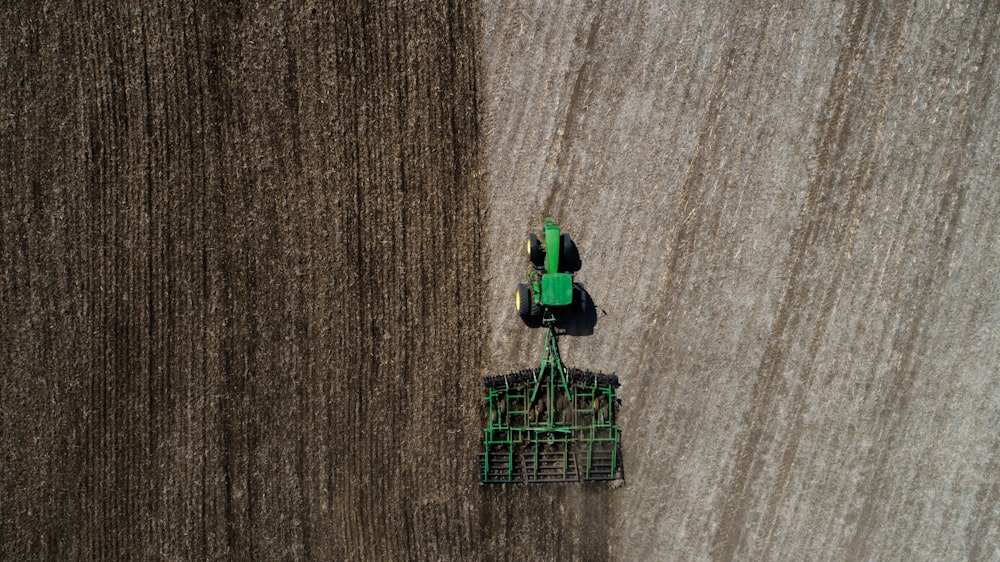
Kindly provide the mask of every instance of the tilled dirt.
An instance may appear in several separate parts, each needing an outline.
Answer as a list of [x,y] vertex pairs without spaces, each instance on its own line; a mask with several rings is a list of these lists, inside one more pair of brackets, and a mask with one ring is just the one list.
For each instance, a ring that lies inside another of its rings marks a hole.
[[[603,313],[592,337],[565,340],[564,353],[571,364],[618,373],[621,381],[626,486],[611,497],[609,557],[622,560],[1000,559],[1000,281],[1000,161],[996,156],[1000,123],[998,13],[995,6],[857,2],[795,5],[644,3],[624,9],[607,2],[554,6],[491,4],[484,13],[484,134],[489,175],[491,264],[499,279],[517,276],[522,236],[550,212],[574,235],[585,261],[580,276]],[[530,359],[539,338],[516,330],[509,283],[493,285],[492,362],[500,366]]]
[[131,3],[107,6],[101,1],[76,8],[29,3],[5,9],[3,49],[3,466],[2,559],[236,558],[404,559],[475,558],[486,535],[472,458],[480,425],[478,403],[484,344],[482,227],[486,210],[479,168],[476,75],[478,10],[463,3],[363,9],[348,1],[336,8],[263,3]]
[[[702,3],[437,3],[359,7],[352,3],[87,3],[77,6],[25,2],[4,7],[0,49],[0,192],[3,196],[0,242],[0,438],[0,559],[308,558],[353,560],[998,559],[1000,553],[1000,161],[995,157],[1000,126],[1000,18],[995,6],[850,2],[800,6]],[[481,486],[476,475],[482,377],[533,365],[543,336],[518,324],[511,300],[524,266],[523,236],[550,212],[576,239],[583,258],[582,280],[602,312],[593,335],[560,341],[569,365],[614,373],[621,379],[626,485]]]

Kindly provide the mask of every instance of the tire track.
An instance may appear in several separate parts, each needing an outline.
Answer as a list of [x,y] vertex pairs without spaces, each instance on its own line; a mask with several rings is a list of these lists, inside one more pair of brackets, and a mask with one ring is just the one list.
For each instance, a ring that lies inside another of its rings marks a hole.
[[900,358],[889,387],[894,391],[885,398],[887,404],[876,413],[872,434],[888,436],[885,445],[870,452],[866,464],[875,467],[859,488],[869,490],[861,507],[856,530],[849,543],[848,552],[851,557],[860,557],[871,548],[872,537],[878,523],[877,512],[887,499],[890,483],[876,476],[885,473],[895,448],[895,436],[899,434],[898,426],[907,407],[912,386],[920,366],[921,353],[933,336],[924,328],[939,315],[944,303],[941,298],[934,298],[941,283],[948,277],[949,263],[960,234],[958,224],[964,209],[968,184],[962,181],[969,156],[964,147],[969,146],[977,128],[977,118],[985,109],[995,78],[989,69],[996,67],[987,63],[991,57],[995,59],[991,41],[1000,31],[1000,18],[984,5],[977,19],[978,24],[971,43],[982,48],[968,92],[963,96],[959,110],[961,142],[955,145],[946,168],[949,172],[937,207],[929,240],[929,256],[923,269],[918,271],[914,281],[915,295],[913,302],[922,304],[906,311],[906,318],[900,319],[901,333],[892,338],[892,353]]
[[[717,156],[723,137],[720,133],[726,110],[726,94],[732,89],[731,82],[737,68],[743,64],[753,65],[759,55],[759,49],[770,28],[772,18],[763,16],[767,24],[747,31],[744,26],[755,19],[738,12],[731,15],[726,27],[732,29],[739,28],[747,33],[732,33],[710,73],[718,78],[712,80],[712,88],[704,103],[704,113],[699,123],[696,147],[682,181],[674,215],[679,224],[670,231],[669,254],[662,276],[658,298],[651,314],[655,318],[675,318],[664,311],[676,310],[678,297],[689,274],[701,230],[710,223],[707,206],[703,200],[710,193],[705,184],[710,165]],[[660,331],[645,331],[640,349],[644,351],[638,365],[647,365],[646,353],[657,347],[654,343]],[[744,62],[743,43],[753,44],[757,50]],[[669,333],[673,328],[669,323],[662,331]]]
[[577,136],[581,134],[582,124],[586,117],[586,104],[584,98],[589,95],[592,81],[595,75],[599,56],[595,49],[603,21],[604,2],[599,2],[587,31],[587,36],[583,49],[583,61],[578,69],[570,91],[569,101],[560,124],[560,132],[555,135],[557,144],[556,157],[555,182],[548,191],[542,209],[543,216],[548,215],[560,216],[561,208],[553,208],[565,186],[570,180],[569,160],[572,159],[573,149]]
[[[770,556],[780,505],[788,496],[788,488],[802,435],[803,417],[807,401],[805,396],[815,378],[815,360],[826,335],[831,313],[840,295],[840,290],[855,242],[855,236],[866,209],[866,196],[873,190],[876,150],[887,115],[889,100],[898,94],[895,89],[903,47],[903,27],[909,16],[912,5],[893,6],[893,14],[876,13],[873,17],[872,30],[866,35],[878,37],[888,45],[885,59],[887,68],[869,71],[878,76],[872,89],[874,99],[868,104],[846,102],[851,114],[845,125],[856,131],[869,115],[874,115],[863,128],[865,132],[859,141],[861,160],[854,165],[840,219],[830,228],[830,241],[827,245],[836,249],[837,253],[829,284],[825,289],[803,368],[803,380],[789,402],[792,406],[791,421],[792,435],[787,441],[780,456],[780,468],[775,489],[769,496],[761,526],[767,543],[763,553],[765,558]],[[816,170],[827,177],[816,181],[827,181],[831,188],[837,180],[837,170],[820,166]],[[862,91],[846,97],[856,99],[862,96]],[[878,107],[873,111],[866,110],[869,104]]]
[[[830,309],[826,307],[814,324],[808,321],[808,310],[815,300],[826,301],[830,307],[836,294],[837,281],[828,286],[818,286],[811,279],[816,244],[847,249],[837,232],[841,227],[855,223],[850,217],[858,215],[865,185],[851,182],[842,196],[843,185],[837,181],[836,168],[842,161],[849,142],[848,131],[859,61],[870,41],[877,15],[866,1],[849,6],[847,28],[848,42],[839,57],[828,96],[826,115],[817,149],[817,172],[799,214],[802,219],[793,237],[786,275],[787,282],[755,380],[750,399],[751,408],[746,417],[747,437],[737,454],[731,485],[718,509],[722,518],[713,541],[713,559],[734,560],[743,542],[751,500],[750,488],[760,476],[766,462],[759,452],[767,447],[765,429],[772,421],[774,400],[786,391],[781,380],[792,343],[799,333],[808,332],[808,327],[816,325],[809,350],[814,355]],[[783,454],[783,464],[795,457],[794,443]],[[843,262],[841,258],[838,268],[837,280],[842,273]],[[847,201],[844,210],[839,207],[839,201]]]

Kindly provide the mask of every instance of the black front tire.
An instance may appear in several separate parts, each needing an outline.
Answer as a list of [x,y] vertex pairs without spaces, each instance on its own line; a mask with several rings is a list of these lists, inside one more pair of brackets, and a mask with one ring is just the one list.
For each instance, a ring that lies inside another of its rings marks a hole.
[[575,243],[567,233],[561,233],[561,241],[559,271],[566,273],[576,273],[582,266],[581,258]]
[[542,267],[544,263],[545,252],[537,236],[533,233],[528,235],[527,248],[530,262],[537,267]]
[[515,296],[515,306],[518,316],[527,323],[531,316],[532,307],[531,290],[526,284],[522,283],[517,285]]

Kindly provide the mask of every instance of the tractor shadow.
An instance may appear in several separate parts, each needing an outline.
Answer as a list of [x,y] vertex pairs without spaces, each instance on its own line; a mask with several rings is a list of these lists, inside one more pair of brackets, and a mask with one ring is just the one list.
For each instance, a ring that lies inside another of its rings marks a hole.
[[598,320],[597,308],[590,294],[582,283],[574,283],[574,303],[559,315],[556,327],[562,330],[565,335],[576,336],[592,336]]

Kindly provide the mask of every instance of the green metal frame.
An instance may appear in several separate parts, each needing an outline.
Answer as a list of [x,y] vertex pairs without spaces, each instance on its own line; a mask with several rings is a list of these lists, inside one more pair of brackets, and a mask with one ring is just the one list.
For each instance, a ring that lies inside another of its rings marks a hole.
[[613,376],[567,369],[560,356],[557,337],[551,316],[544,321],[547,328],[544,351],[538,369],[485,379],[486,391],[484,399],[488,409],[488,418],[484,433],[484,450],[480,455],[480,474],[483,483],[540,482],[554,482],[588,480],[614,480],[622,477],[620,446],[621,433],[616,421],[618,380]]

